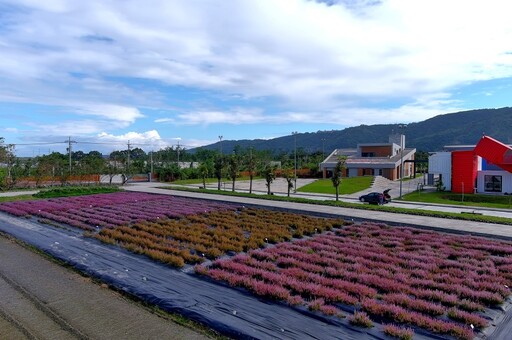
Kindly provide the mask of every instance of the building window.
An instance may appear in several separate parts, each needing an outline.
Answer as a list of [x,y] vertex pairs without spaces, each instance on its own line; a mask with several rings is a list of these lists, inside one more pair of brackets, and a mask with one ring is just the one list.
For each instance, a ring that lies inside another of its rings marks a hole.
[[362,157],[375,157],[375,153],[373,152],[362,152]]
[[485,175],[484,178],[484,188],[485,192],[501,192],[502,190],[502,176],[492,175]]

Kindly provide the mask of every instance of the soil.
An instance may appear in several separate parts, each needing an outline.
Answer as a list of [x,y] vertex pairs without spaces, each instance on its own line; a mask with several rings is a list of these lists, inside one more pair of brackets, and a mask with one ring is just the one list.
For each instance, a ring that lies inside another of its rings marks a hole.
[[0,339],[205,339],[209,338],[187,327],[180,325],[169,319],[154,313],[138,304],[103,286],[96,284],[89,279],[59,265],[21,246],[12,240],[0,234],[0,309]]

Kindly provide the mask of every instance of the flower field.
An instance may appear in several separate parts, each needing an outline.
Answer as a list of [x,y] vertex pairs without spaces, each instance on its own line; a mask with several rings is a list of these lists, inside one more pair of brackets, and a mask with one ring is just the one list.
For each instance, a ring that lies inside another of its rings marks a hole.
[[114,193],[41,200],[0,203],[0,210],[19,217],[34,218],[51,226],[69,225],[84,230],[84,235],[176,267],[195,265],[195,273],[251,292],[261,297],[287,304],[299,310],[304,309],[359,327],[371,327],[375,324],[383,324],[381,331],[390,336],[406,339],[412,339],[415,332],[425,332],[469,340],[493,321],[491,310],[497,310],[510,295],[512,280],[512,243],[469,236],[452,235],[375,223],[351,224],[339,219],[326,219],[291,213],[187,198],[139,193],[118,192]]
[[342,225],[344,221],[335,219],[329,220],[288,213],[258,209],[245,208],[236,210],[218,210],[203,214],[189,215],[179,219],[164,219],[156,221],[137,222],[129,226],[122,226],[110,229],[104,229],[92,236],[106,243],[117,244],[134,252],[144,254],[162,262],[181,267],[186,264],[193,264],[203,262],[205,258],[215,259],[229,252],[240,252],[263,247],[267,244],[288,241],[295,237],[299,237],[332,229]]
[[[400,324],[425,329],[431,332],[463,339],[473,339],[475,330],[486,327],[490,321],[485,312],[489,308],[495,308],[509,296],[512,279],[512,244],[466,236],[445,235],[435,232],[421,231],[410,228],[396,228],[380,224],[366,223],[359,225],[352,225],[306,239],[280,244],[270,248],[254,250],[226,259],[215,260],[210,267],[196,266],[196,272],[249,290],[258,295],[285,302],[294,306],[306,306],[311,310],[339,316],[363,312],[378,322]],[[366,315],[356,314],[355,322],[359,322]],[[386,332],[398,331],[391,326],[387,326]],[[403,329],[408,335],[411,330]]]
[[164,218],[174,218],[217,210],[232,210],[237,207],[232,205],[178,197],[142,193],[122,192],[80,196],[39,200],[11,202],[0,204],[0,211],[21,217],[33,216],[46,220],[62,223],[85,230],[95,230],[99,228],[114,228],[118,226],[125,225],[138,221],[152,221]]

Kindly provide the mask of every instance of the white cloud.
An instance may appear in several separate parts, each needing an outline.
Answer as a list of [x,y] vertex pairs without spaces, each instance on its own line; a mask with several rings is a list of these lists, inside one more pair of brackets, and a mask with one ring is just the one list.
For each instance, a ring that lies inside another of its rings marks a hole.
[[2,129],[2,130],[6,132],[15,133],[17,133],[19,130],[17,128],[7,127]]
[[128,144],[129,142],[132,148],[140,148],[147,152],[162,149],[172,145],[169,141],[163,140],[157,130],[151,130],[140,133],[133,131],[118,135],[102,132],[98,134],[93,138],[94,142],[107,144],[111,150],[124,150],[128,148]]
[[158,119],[154,122],[165,123],[174,123],[180,125],[200,125],[223,124],[231,124],[235,125],[252,124],[265,122],[269,121],[269,117],[262,114],[261,109],[234,109],[226,112],[222,111],[204,110],[195,111],[179,114],[178,114],[176,118],[166,118]]
[[[509,44],[512,39],[511,3],[499,0],[480,1],[442,0],[421,1],[395,0],[382,1],[288,0],[208,1],[152,0],[142,7],[140,1],[130,0],[120,2],[59,0],[47,1],[4,1],[13,7],[24,6],[24,11],[6,10],[0,44],[0,101],[58,105],[65,112],[94,117],[117,128],[126,128],[143,116],[140,107],[164,107],[180,100],[166,93],[165,86],[179,86],[238,96],[244,100],[259,100],[253,106],[265,106],[268,98],[280,105],[271,114],[266,110],[238,109],[237,105],[224,102],[207,110],[194,108],[176,116],[156,119],[155,123],[193,124],[202,125],[226,123],[239,124],[328,121],[349,125],[390,121],[419,120],[463,106],[446,98],[440,101],[437,93],[448,93],[452,87],[477,81],[512,76],[512,56]],[[164,88],[152,90],[135,84],[139,79],[157,80]],[[390,109],[375,109],[379,102],[401,101]],[[81,131],[98,132],[96,123],[85,121]],[[57,126],[76,131],[71,121]]]
[[74,111],[81,115],[90,115],[105,118],[123,123],[122,125],[132,123],[137,119],[144,116],[136,108],[110,104],[87,104],[76,108]]
[[38,124],[31,122],[25,124],[32,128],[32,130],[25,133],[33,137],[37,137],[41,135],[50,136],[86,136],[99,132],[105,125],[109,125],[106,121],[100,120],[75,120],[71,121],[65,121],[49,124],[40,123]]
[[307,107],[301,110],[294,110],[282,111],[277,114],[266,113],[262,110],[257,108],[244,108],[225,111],[201,110],[178,114],[174,117],[157,119],[156,123],[168,123],[178,125],[205,125],[220,124],[235,125],[268,124],[276,125],[289,124],[326,124],[344,126],[351,126],[363,124],[368,124],[367,117],[372,117],[372,124],[382,124],[398,122],[405,123],[416,122],[436,116],[446,110],[454,112],[463,110],[460,102],[450,99],[449,93],[433,93],[419,97],[416,101],[393,108],[373,108],[353,106],[349,104],[321,110],[311,110]]

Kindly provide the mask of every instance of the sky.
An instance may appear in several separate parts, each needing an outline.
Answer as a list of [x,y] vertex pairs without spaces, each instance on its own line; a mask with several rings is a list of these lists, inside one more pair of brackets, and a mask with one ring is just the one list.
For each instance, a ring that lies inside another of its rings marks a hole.
[[277,138],[296,132],[315,132],[321,130],[337,130],[360,125],[419,122],[437,115],[471,109],[511,106],[512,82],[512,2],[505,0],[293,0],[87,0],[0,0],[0,134],[21,156],[34,156],[52,151],[65,152],[68,140],[72,140],[74,150],[110,152],[138,146],[147,151],[179,145],[188,149],[224,140]]

